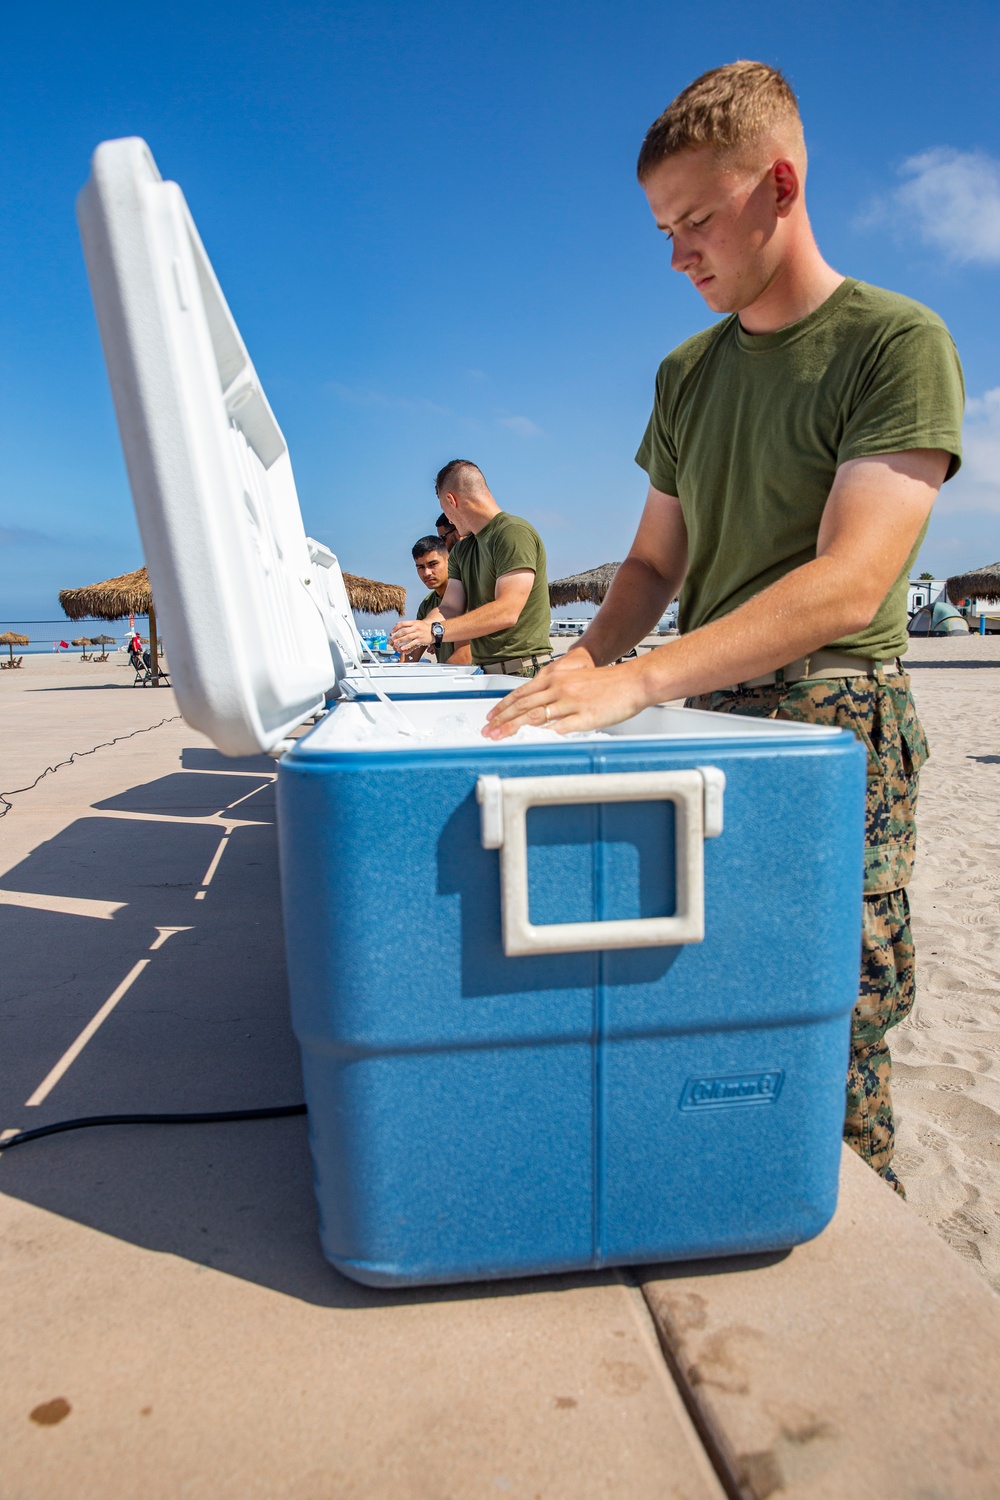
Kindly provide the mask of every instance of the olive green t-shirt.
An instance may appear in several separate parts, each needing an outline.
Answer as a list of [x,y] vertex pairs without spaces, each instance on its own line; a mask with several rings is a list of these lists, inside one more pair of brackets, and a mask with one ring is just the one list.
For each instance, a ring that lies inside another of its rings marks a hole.
[[531,589],[517,622],[505,630],[471,641],[472,660],[476,665],[549,653],[550,614],[545,549],[539,534],[525,519],[500,511],[477,533],[458,539],[449,556],[449,577],[458,579],[464,587],[468,612],[495,600],[497,578],[516,570],[531,569],[535,575]]
[[[952,455],[948,478],[960,467],[964,384],[957,352],[946,326],[933,312],[909,298],[848,278],[812,315],[773,334],[747,335],[735,314],[681,344],[659,366],[653,412],[636,458],[656,489],[679,498],[687,530],[689,566],[680,597],[680,629],[687,632],[725,615],[787,573],[815,558],[820,519],[839,465],[851,459],[920,448],[944,449]],[[927,525],[869,627],[826,645],[844,653],[884,660],[906,652],[907,582]]]
[[[423,619],[433,610],[439,607],[441,599],[436,590],[431,590],[418,605],[415,618],[419,621]],[[449,660],[455,649],[455,643],[444,641],[440,645],[430,648],[434,651],[438,664],[444,664]]]

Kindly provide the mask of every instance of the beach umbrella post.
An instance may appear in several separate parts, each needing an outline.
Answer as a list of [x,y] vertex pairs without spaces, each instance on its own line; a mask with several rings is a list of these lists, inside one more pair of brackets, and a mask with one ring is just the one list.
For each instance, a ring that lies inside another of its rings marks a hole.
[[155,608],[150,594],[148,609],[150,652],[150,669],[153,675],[154,681],[158,678],[159,671]]

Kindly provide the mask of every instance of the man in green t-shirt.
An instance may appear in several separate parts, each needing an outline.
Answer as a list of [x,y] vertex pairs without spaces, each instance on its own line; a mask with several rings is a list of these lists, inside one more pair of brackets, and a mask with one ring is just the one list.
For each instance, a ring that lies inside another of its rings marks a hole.
[[[448,579],[449,549],[446,540],[434,535],[426,535],[413,544],[412,553],[418,575],[425,586],[429,586],[429,591],[417,607],[415,619],[420,622],[438,610],[446,590]],[[440,665],[449,664],[455,666],[472,664],[468,641],[443,641],[439,646],[429,648]],[[406,660],[418,661],[427,648],[418,646],[406,653]]]
[[[805,207],[806,152],[797,102],[783,75],[760,63],[738,62],[706,73],[682,92],[648,131],[637,172],[658,227],[669,238],[673,268],[686,276],[721,321],[678,347],[660,366],[652,414],[636,459],[651,481],[637,536],[594,623],[566,657],[492,710],[485,734],[501,739],[525,723],[582,731],[621,721],[651,704],[683,697],[697,707],[847,726],[859,735],[869,752],[861,967],[847,1084],[845,1140],[897,1190],[887,1031],[911,1010],[914,994],[914,960],[906,888],[914,856],[917,775],[928,751],[899,658],[906,649],[906,584],[940,486],[959,467],[963,387],[957,352],[941,319],[912,300],[844,277],[822,260]],[[630,663],[609,666],[650,629],[679,588],[681,637]]]
[[451,549],[448,565],[448,584],[438,610],[414,621],[401,621],[392,632],[392,643],[403,653],[438,641],[470,640],[472,661],[486,672],[529,677],[552,659],[549,640],[550,620],[545,548],[535,528],[523,519],[502,511],[491,493],[479,467],[467,460],[453,460],[438,473],[435,486],[445,517],[454,523],[461,536]]

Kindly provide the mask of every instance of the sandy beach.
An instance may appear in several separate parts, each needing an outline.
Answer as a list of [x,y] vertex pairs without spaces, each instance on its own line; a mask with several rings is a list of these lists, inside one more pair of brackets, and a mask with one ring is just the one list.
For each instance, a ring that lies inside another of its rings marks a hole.
[[911,895],[918,960],[918,993],[913,1015],[890,1036],[895,1065],[894,1093],[898,1122],[897,1162],[912,1207],[1000,1292],[1000,797],[1000,638],[963,636],[912,642],[908,658],[917,706],[930,740],[931,756],[921,776],[918,859]]
[[[918,951],[918,995],[914,1015],[892,1033],[898,1127],[898,1164],[913,1209],[1000,1292],[1000,638],[966,636],[913,642],[908,656],[916,700],[931,743],[931,757],[922,774],[918,864],[911,894]],[[107,740],[178,713],[172,691],[147,689],[108,694],[95,689],[130,682],[133,674],[122,656],[113,654],[107,663],[81,663],[77,655],[28,657],[20,672],[0,674],[0,701],[3,705],[5,786],[23,786],[52,759],[86,746],[87,731],[59,706],[68,698],[100,699]],[[120,751],[135,754],[148,736],[142,735]],[[27,813],[32,793],[13,800]],[[29,713],[35,735],[26,734]],[[46,777],[52,794],[63,795]],[[30,689],[45,685],[41,697]]]

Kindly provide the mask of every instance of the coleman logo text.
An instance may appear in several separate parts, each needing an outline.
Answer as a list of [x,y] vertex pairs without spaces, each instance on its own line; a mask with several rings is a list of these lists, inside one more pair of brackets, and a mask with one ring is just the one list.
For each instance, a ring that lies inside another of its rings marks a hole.
[[735,1076],[711,1077],[698,1077],[687,1080],[679,1103],[682,1110],[770,1104],[778,1097],[783,1079],[781,1070]]

